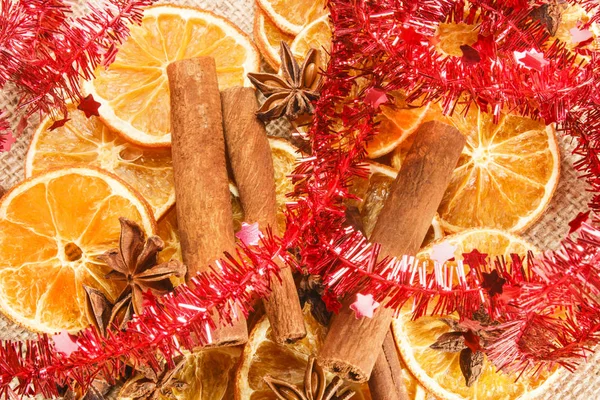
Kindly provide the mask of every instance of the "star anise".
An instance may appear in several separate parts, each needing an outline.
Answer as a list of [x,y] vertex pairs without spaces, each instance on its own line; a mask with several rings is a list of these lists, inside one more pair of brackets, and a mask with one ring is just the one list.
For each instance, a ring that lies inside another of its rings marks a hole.
[[172,393],[172,389],[182,390],[186,388],[187,384],[175,378],[176,373],[185,365],[185,358],[181,358],[176,361],[174,368],[170,368],[165,361],[161,362],[161,369],[158,373],[151,368],[144,366],[138,366],[137,370],[139,373],[128,380],[123,386],[119,393],[119,398],[129,398],[135,400],[139,399],[150,400],[167,397],[168,398],[175,398]]
[[74,388],[64,387],[59,387],[59,393],[64,400],[102,400],[109,399],[114,386],[102,379],[98,378],[99,379],[94,379],[87,392],[82,392],[81,387],[76,384]]
[[459,359],[459,364],[467,387],[472,386],[476,381],[480,375],[483,369],[484,360],[483,345],[490,336],[494,334],[494,326],[496,322],[492,320],[484,309],[481,308],[472,314],[472,320],[467,320],[460,322],[452,318],[441,318],[441,320],[453,330],[439,336],[436,341],[429,348],[448,353],[455,353],[460,352]]
[[343,387],[344,383],[342,379],[336,376],[328,385],[323,369],[317,364],[314,356],[311,356],[308,361],[302,389],[290,383],[267,376],[264,379],[268,386],[280,400],[347,400],[353,397],[355,393],[347,387]]
[[150,291],[157,296],[165,294],[174,289],[170,277],[184,277],[187,268],[181,263],[175,260],[164,263],[158,264],[158,253],[164,248],[164,242],[157,236],[151,236],[146,240],[142,228],[136,223],[125,218],[120,218],[121,231],[119,248],[110,250],[99,257],[113,270],[106,275],[107,279],[125,283],[125,287],[116,300],[112,312],[126,317],[135,314],[140,314],[143,309],[143,297],[145,292]]
[[300,67],[287,44],[282,40],[280,49],[281,67],[281,75],[268,73],[249,73],[248,78],[267,98],[265,102],[257,112],[257,116],[263,121],[267,121],[279,118],[285,115],[290,121],[309,118],[315,112],[312,102],[318,99],[319,95],[318,89],[320,81],[319,66],[319,51],[315,49],[310,49],[307,54],[301,67]]
[[328,326],[331,318],[332,314],[327,308],[325,303],[322,298],[324,292],[324,288],[320,275],[310,275],[306,274],[301,276],[297,290],[302,309],[306,303],[309,303],[311,307],[311,313],[317,322],[324,326]]

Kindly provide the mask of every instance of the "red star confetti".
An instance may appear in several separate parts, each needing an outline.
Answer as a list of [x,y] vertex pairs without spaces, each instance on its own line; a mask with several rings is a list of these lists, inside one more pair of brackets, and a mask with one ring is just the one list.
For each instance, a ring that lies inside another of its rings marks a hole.
[[580,212],[573,220],[568,223],[569,227],[570,227],[569,234],[571,234],[575,232],[581,228],[582,224],[588,220],[589,218],[590,211],[586,211],[588,212]]
[[12,146],[16,141],[11,132],[8,133],[3,135],[0,135],[0,152],[9,152]]
[[576,27],[574,27],[569,30],[569,31],[571,35],[571,41],[575,44],[589,41],[594,38],[592,32],[587,29],[580,29]]
[[474,352],[477,351],[482,350],[482,345],[481,347],[479,336],[469,329],[469,330],[463,333],[463,336],[465,340],[464,344]]
[[50,126],[48,130],[51,131],[64,126],[70,119],[68,118],[62,118],[64,119],[54,121],[52,125]]
[[248,224],[244,222],[240,231],[235,234],[238,239],[243,243],[248,246],[255,246],[259,244],[259,241],[262,235],[259,229],[258,222],[252,223],[253,224]]
[[98,110],[101,104],[99,102],[95,101],[92,94],[89,95],[82,99],[82,100],[77,107],[77,109],[83,111],[88,119],[92,116],[99,116]]
[[480,253],[477,249],[473,249],[470,253],[464,253],[462,254],[464,261],[464,263],[468,265],[473,268],[477,268],[481,266],[486,265],[487,261],[488,254]]
[[544,54],[535,50],[536,49],[530,49],[532,50],[522,52],[516,51],[514,52],[514,56],[517,62],[521,65],[527,68],[536,70],[541,72],[545,66],[550,63],[544,58]]
[[495,294],[503,294],[503,286],[506,282],[505,278],[501,278],[496,269],[491,272],[492,273],[488,273],[482,272],[483,278],[482,288],[486,289],[492,298]]
[[373,318],[374,310],[379,307],[380,303],[376,302],[371,294],[364,295],[357,293],[355,302],[349,306],[350,308],[355,311],[356,320],[364,317]]
[[376,88],[370,88],[365,91],[365,96],[364,101],[368,104],[375,109],[379,108],[380,105],[385,103],[389,101],[386,92],[380,89]]
[[479,52],[474,48],[468,45],[461,45],[460,48],[463,54],[462,58],[464,63],[467,65],[474,65],[480,62],[481,58]]
[[56,351],[60,352],[64,354],[68,357],[74,352],[79,349],[79,345],[77,344],[76,337],[71,335],[65,330],[64,330],[57,334],[52,336],[52,340],[54,343]]
[[447,241],[442,242],[433,246],[432,251],[431,259],[441,264],[443,264],[447,261],[452,259],[456,256],[454,254],[457,249],[457,246],[451,244]]

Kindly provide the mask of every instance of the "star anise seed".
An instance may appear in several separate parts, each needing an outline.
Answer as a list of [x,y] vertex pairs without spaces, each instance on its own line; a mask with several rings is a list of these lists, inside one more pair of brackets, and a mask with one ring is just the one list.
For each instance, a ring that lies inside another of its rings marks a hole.
[[282,41],[280,49],[281,67],[281,75],[266,73],[249,73],[248,78],[267,98],[256,114],[264,122],[286,116],[290,122],[314,113],[313,101],[317,100],[319,96],[318,88],[320,83],[319,66],[319,51],[314,49],[309,50],[300,68],[288,45]]
[[336,376],[328,385],[324,371],[317,363],[314,356],[310,356],[308,362],[303,384],[303,388],[301,389],[294,385],[267,375],[264,379],[268,386],[275,394],[279,400],[347,400],[353,397],[355,392],[346,387],[342,387],[344,384],[343,380]]
[[125,218],[120,218],[121,228],[120,247],[109,251],[98,257],[103,261],[113,270],[107,274],[106,278],[119,282],[124,282],[126,286],[118,297],[113,308],[113,314],[117,313],[125,317],[129,316],[133,313],[140,314],[143,308],[143,294],[149,290],[155,295],[162,295],[174,289],[170,277],[183,277],[186,272],[186,267],[175,259],[158,265],[158,253],[164,248],[164,242],[157,236],[150,237],[146,240],[142,228],[136,223]]
[[119,398],[130,398],[134,400],[150,399],[154,400],[163,397],[170,397],[170,390],[174,388],[181,390],[186,388],[187,384],[175,378],[176,373],[179,372],[185,363],[185,358],[180,358],[175,360],[175,366],[170,369],[165,360],[161,364],[161,370],[157,372],[151,368],[146,366],[138,366],[139,373],[126,382],[119,393]]
[[459,362],[462,373],[465,378],[465,382],[467,387],[471,387],[476,381],[482,372],[483,368],[484,359],[484,355],[482,351],[477,351],[473,352],[470,348],[466,348],[461,351],[459,358]]
[[467,347],[465,343],[465,338],[463,332],[447,332],[438,337],[435,343],[430,346],[431,349],[438,350],[444,352],[455,353],[460,351]]

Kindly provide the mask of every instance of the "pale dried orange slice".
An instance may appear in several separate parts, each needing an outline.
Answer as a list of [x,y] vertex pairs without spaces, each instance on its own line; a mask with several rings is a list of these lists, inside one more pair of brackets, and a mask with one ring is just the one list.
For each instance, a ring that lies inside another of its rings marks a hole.
[[479,111],[478,107],[472,106],[466,116],[457,111],[447,120],[466,136],[466,145],[438,210],[442,220],[442,226],[446,231],[455,232],[475,227],[497,228],[514,232],[522,232],[538,219],[548,205],[558,183],[560,168],[560,156],[557,140],[552,126],[546,126],[543,122],[524,117],[512,115],[502,115],[497,125],[493,123],[493,116]]
[[278,71],[280,67],[281,63],[279,54],[280,44],[283,41],[290,45],[294,39],[294,35],[289,35],[282,31],[263,13],[259,7],[255,11],[253,31],[254,39],[259,50],[265,60],[273,70]]
[[329,15],[326,14],[306,25],[298,35],[294,39],[290,47],[290,48],[296,59],[303,60],[306,55],[311,48],[319,50],[320,60],[319,67],[325,69],[328,62],[331,48],[332,34],[331,27],[329,21]]
[[257,0],[257,4],[268,17],[273,21],[276,26],[284,32],[291,35],[297,35],[303,28],[307,24],[327,13],[326,0]]
[[[233,347],[214,348],[199,350],[192,353],[184,352],[183,356],[182,365],[178,365],[177,370],[173,375],[171,382],[178,383],[174,385],[165,385],[158,390],[154,397],[147,397],[159,400],[228,400],[233,399],[234,394],[235,376],[236,368],[239,362],[242,351],[241,346]],[[144,383],[150,381],[141,372],[129,379],[128,384],[136,382],[143,387]],[[118,397],[119,400],[131,400],[139,399],[143,397],[131,397],[122,390]]]
[[[309,356],[317,353],[323,343],[326,333],[326,328],[317,322],[310,313],[310,309],[307,305],[304,310],[307,337],[293,344],[276,344],[271,335],[270,323],[266,317],[262,318],[251,331],[248,341],[244,348],[241,361],[236,374],[235,400],[276,400],[277,396],[269,388],[263,379],[266,375],[294,384],[301,388]],[[351,399],[356,400],[366,400],[371,399],[367,384],[359,385],[355,384],[350,386],[356,393]],[[328,380],[332,380],[332,375],[327,374]]]
[[379,123],[378,132],[367,144],[366,149],[368,158],[377,158],[388,154],[405,141],[424,121],[430,107],[430,102],[422,106],[416,106],[409,104],[405,101],[406,97],[399,93],[394,93],[394,106],[384,105],[381,106],[381,112],[375,119]]
[[[405,363],[410,371],[424,387],[438,398],[455,400],[466,399],[489,399],[508,400],[517,399],[521,400],[534,398],[545,392],[553,381],[558,378],[561,370],[541,371],[538,375],[517,377],[498,372],[494,366],[485,359],[483,371],[477,380],[471,387],[467,387],[459,365],[459,353],[447,353],[429,348],[439,336],[452,330],[440,318],[427,316],[412,320],[411,307],[407,306],[402,309],[398,318],[394,320],[392,327],[397,346]],[[492,259],[496,256],[507,256],[511,253],[524,255],[530,250],[536,252],[534,247],[522,239],[503,231],[487,229],[475,229],[448,237],[443,240],[457,246],[455,253],[456,260],[462,259],[462,254],[477,248],[480,252],[488,254]],[[417,257],[425,261],[431,254],[432,246],[428,246]]]
[[54,121],[51,117],[46,118],[34,133],[26,156],[25,171],[26,178],[41,173],[49,169],[76,164],[82,164],[101,168],[118,176],[136,189],[152,207],[156,219],[161,218],[175,202],[171,154],[169,149],[153,149],[140,147],[124,140],[109,129],[96,117],[87,117],[73,106],[68,106],[70,120],[63,126],[49,131]]
[[26,180],[11,190],[0,202],[0,311],[17,323],[31,330],[51,333],[63,330],[76,331],[89,325],[85,312],[85,297],[83,284],[105,292],[110,301],[114,301],[120,292],[122,284],[103,278],[111,269],[96,257],[109,250],[118,247],[120,232],[119,216],[138,222],[148,235],[154,234],[156,226],[150,207],[131,187],[115,176],[97,169],[81,168],[69,168],[55,170]]
[[158,5],[146,9],[140,26],[131,26],[131,35],[119,48],[115,61],[108,68],[100,67],[95,71],[96,78],[83,83],[84,92],[92,94],[101,105],[99,109],[100,117],[108,126],[131,142],[150,147],[170,147],[170,109],[169,90],[166,66],[173,61],[200,56],[210,56],[215,58],[220,89],[250,84],[246,77],[247,72],[259,71],[260,62],[258,52],[248,36],[228,20],[206,11],[194,8],[169,5]]

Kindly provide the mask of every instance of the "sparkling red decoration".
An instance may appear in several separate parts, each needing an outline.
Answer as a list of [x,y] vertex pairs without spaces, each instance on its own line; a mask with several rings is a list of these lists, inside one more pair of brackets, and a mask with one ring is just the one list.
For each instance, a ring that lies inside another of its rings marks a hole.
[[98,110],[101,104],[94,99],[92,94],[90,94],[85,97],[81,99],[80,103],[78,104],[77,109],[83,111],[86,117],[89,118],[92,116],[99,116]]
[[72,12],[72,2],[64,0],[0,0],[0,88],[12,83],[11,90],[16,92],[20,97],[19,106],[26,118],[39,111],[44,114],[60,112],[66,114],[66,101],[79,102],[82,97],[79,87],[80,79],[90,79],[97,65],[108,65],[113,61],[117,50],[116,46],[129,35],[129,24],[141,22],[143,7],[153,4],[153,0],[104,0],[98,4],[87,6],[88,13],[81,17],[73,17]]
[[[219,273],[199,275],[193,289],[181,285],[174,294],[158,299],[150,298],[143,314],[131,322],[127,329],[103,338],[90,328],[78,335],[79,349],[69,357],[58,356],[45,335],[35,342],[3,342],[0,349],[0,395],[56,395],[56,384],[88,385],[98,373],[110,380],[123,372],[126,361],[156,367],[159,354],[169,360],[183,348],[191,348],[206,341],[212,324],[210,314],[218,311],[226,321],[236,305],[246,313],[253,295],[267,295],[269,274],[279,271],[271,260],[293,246],[300,257],[286,259],[291,265],[322,277],[328,308],[338,306],[340,298],[359,293],[397,309],[410,300],[416,317],[429,313],[440,315],[456,312],[464,321],[483,309],[494,322],[494,335],[480,345],[490,361],[503,371],[539,371],[559,364],[571,370],[589,353],[591,346],[600,340],[600,232],[596,215],[600,208],[600,159],[596,145],[600,140],[600,62],[598,52],[587,51],[588,63],[577,62],[575,54],[558,41],[548,45],[548,28],[530,17],[531,10],[544,1],[514,0],[431,0],[419,2],[329,0],[334,35],[330,60],[310,133],[312,156],[304,159],[295,172],[295,201],[288,204],[287,229],[282,239],[267,235],[258,246],[239,245],[244,257],[229,257],[217,265]],[[345,223],[344,200],[352,198],[347,186],[355,175],[364,176],[365,143],[376,132],[375,115],[377,102],[365,97],[375,89],[379,95],[400,89],[408,94],[407,101],[439,101],[448,114],[459,104],[474,104],[496,115],[505,109],[558,124],[559,132],[576,138],[575,154],[582,156],[574,165],[593,191],[591,222],[580,221],[578,233],[564,239],[560,249],[537,257],[499,259],[489,262],[480,252],[452,266],[438,265],[433,272],[408,257],[391,259]],[[480,39],[471,46],[480,56],[479,62],[464,62],[463,57],[440,55],[431,43],[439,22],[477,23]],[[585,7],[593,16],[591,22],[600,20],[597,0],[570,0]],[[481,286],[495,274],[500,279],[492,279],[491,291]],[[8,387],[12,379],[17,379],[15,388]]]

